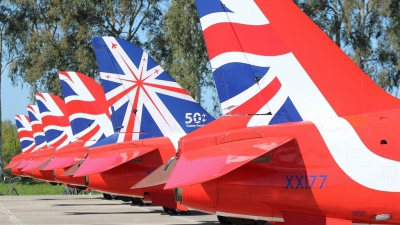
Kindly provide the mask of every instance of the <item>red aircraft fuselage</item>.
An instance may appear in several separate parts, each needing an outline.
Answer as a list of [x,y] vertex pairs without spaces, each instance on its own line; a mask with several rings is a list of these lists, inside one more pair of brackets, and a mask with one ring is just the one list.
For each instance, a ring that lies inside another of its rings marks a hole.
[[[318,128],[311,122],[297,122],[268,126],[229,130],[229,124],[224,131],[203,137],[202,143],[212,143],[208,140],[219,140],[233,131],[239,134],[242,132],[244,137],[250,132],[256,133],[263,137],[293,137],[294,139],[283,145],[223,176],[195,185],[182,187],[181,201],[183,205],[210,213],[229,216],[280,222],[289,220],[293,219],[307,220],[302,215],[306,215],[313,220],[323,217],[350,220],[354,223],[368,223],[389,224],[400,223],[400,208],[398,204],[400,197],[400,192],[393,192],[374,190],[357,183],[340,167],[333,157]],[[395,147],[400,145],[397,133],[389,129],[399,127],[400,109],[379,113],[350,116],[344,119],[350,123],[366,147],[372,151],[375,155],[396,161],[400,160],[400,154]],[[180,146],[183,151],[195,155],[197,149],[204,148],[206,144],[199,145],[199,136],[189,135],[181,140]],[[339,140],[350,165],[363,159],[351,154],[353,146],[344,143],[351,143],[350,136],[348,140]],[[390,214],[391,218],[384,221],[376,221],[374,217],[381,214]],[[382,173],[380,179],[397,174],[390,173],[390,168],[382,168]],[[237,139],[234,145],[240,145],[243,140]],[[365,164],[374,164],[366,158]],[[220,124],[212,130],[222,129]],[[230,117],[228,123],[236,120]],[[243,116],[236,119],[243,121]],[[369,171],[365,171],[367,178]]]

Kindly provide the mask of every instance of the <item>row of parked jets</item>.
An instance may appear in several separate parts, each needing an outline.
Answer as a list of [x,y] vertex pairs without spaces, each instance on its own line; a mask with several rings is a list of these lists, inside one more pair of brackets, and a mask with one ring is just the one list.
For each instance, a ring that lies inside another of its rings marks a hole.
[[59,76],[64,100],[49,93],[36,93],[37,104],[27,106],[29,116],[19,115],[15,117],[23,153],[14,157],[7,167],[16,175],[31,177],[53,183],[62,183],[99,191],[111,195],[137,198],[171,210],[186,211],[190,208],[217,215],[221,223],[245,224],[264,223],[298,225],[400,224],[400,156],[399,148],[400,101],[380,88],[359,68],[290,0],[195,0],[223,114],[220,118],[214,119],[165,71],[143,50],[124,40],[112,37],[93,37],[92,42],[100,73],[102,87],[91,78],[76,72],[60,72]]

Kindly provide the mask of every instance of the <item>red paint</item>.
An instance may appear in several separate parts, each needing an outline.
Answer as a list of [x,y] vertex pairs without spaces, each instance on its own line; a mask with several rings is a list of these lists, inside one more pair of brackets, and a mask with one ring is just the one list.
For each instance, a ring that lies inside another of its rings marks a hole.
[[[288,48],[285,44],[279,37],[271,24],[254,26],[231,23],[220,23],[207,28],[204,32],[204,36],[207,41],[207,47],[210,60],[221,53],[230,52],[244,52],[259,55],[272,56],[281,55],[290,52]],[[263,39],[259,39],[262,34]],[[242,42],[242,40],[246,40],[246,42]]]
[[337,114],[341,116],[360,114],[367,112],[388,110],[395,109],[400,107],[400,101],[383,90],[372,81],[344,52],[291,1],[287,0],[278,1],[268,0],[254,0],[270,22],[279,37],[288,47],[330,104]]
[[281,87],[282,86],[277,77],[275,77],[268,85],[250,99],[230,112],[229,114],[257,114],[257,113],[265,104],[265,102],[269,102],[278,92]]

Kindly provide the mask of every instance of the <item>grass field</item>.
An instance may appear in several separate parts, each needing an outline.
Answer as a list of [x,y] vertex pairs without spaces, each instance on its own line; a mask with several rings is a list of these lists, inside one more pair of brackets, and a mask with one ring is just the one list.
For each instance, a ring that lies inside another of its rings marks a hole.
[[[14,188],[15,188],[19,195],[61,195],[63,191],[66,186],[64,185],[56,185],[54,186],[50,184],[43,182],[31,179],[25,179],[21,181],[14,184]],[[6,195],[7,191],[10,189],[11,185],[12,184],[8,183],[0,182],[0,195]],[[92,194],[101,194],[97,192],[96,192],[92,192]],[[8,193],[8,195],[11,195],[11,189]]]

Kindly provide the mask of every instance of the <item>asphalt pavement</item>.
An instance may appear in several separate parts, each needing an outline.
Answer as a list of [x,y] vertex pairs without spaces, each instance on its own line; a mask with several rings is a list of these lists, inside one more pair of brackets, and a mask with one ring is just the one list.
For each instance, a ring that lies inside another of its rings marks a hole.
[[125,203],[119,200],[104,200],[101,195],[56,195],[54,196],[0,196],[0,225],[31,225],[38,224],[42,225],[51,224],[71,224],[75,225],[82,224],[94,224],[98,225],[119,224],[200,224],[205,225],[218,224],[216,215],[209,215],[196,211],[191,211],[191,215],[175,215],[171,216],[164,213],[162,207],[156,206],[144,206],[132,205],[129,203]]

